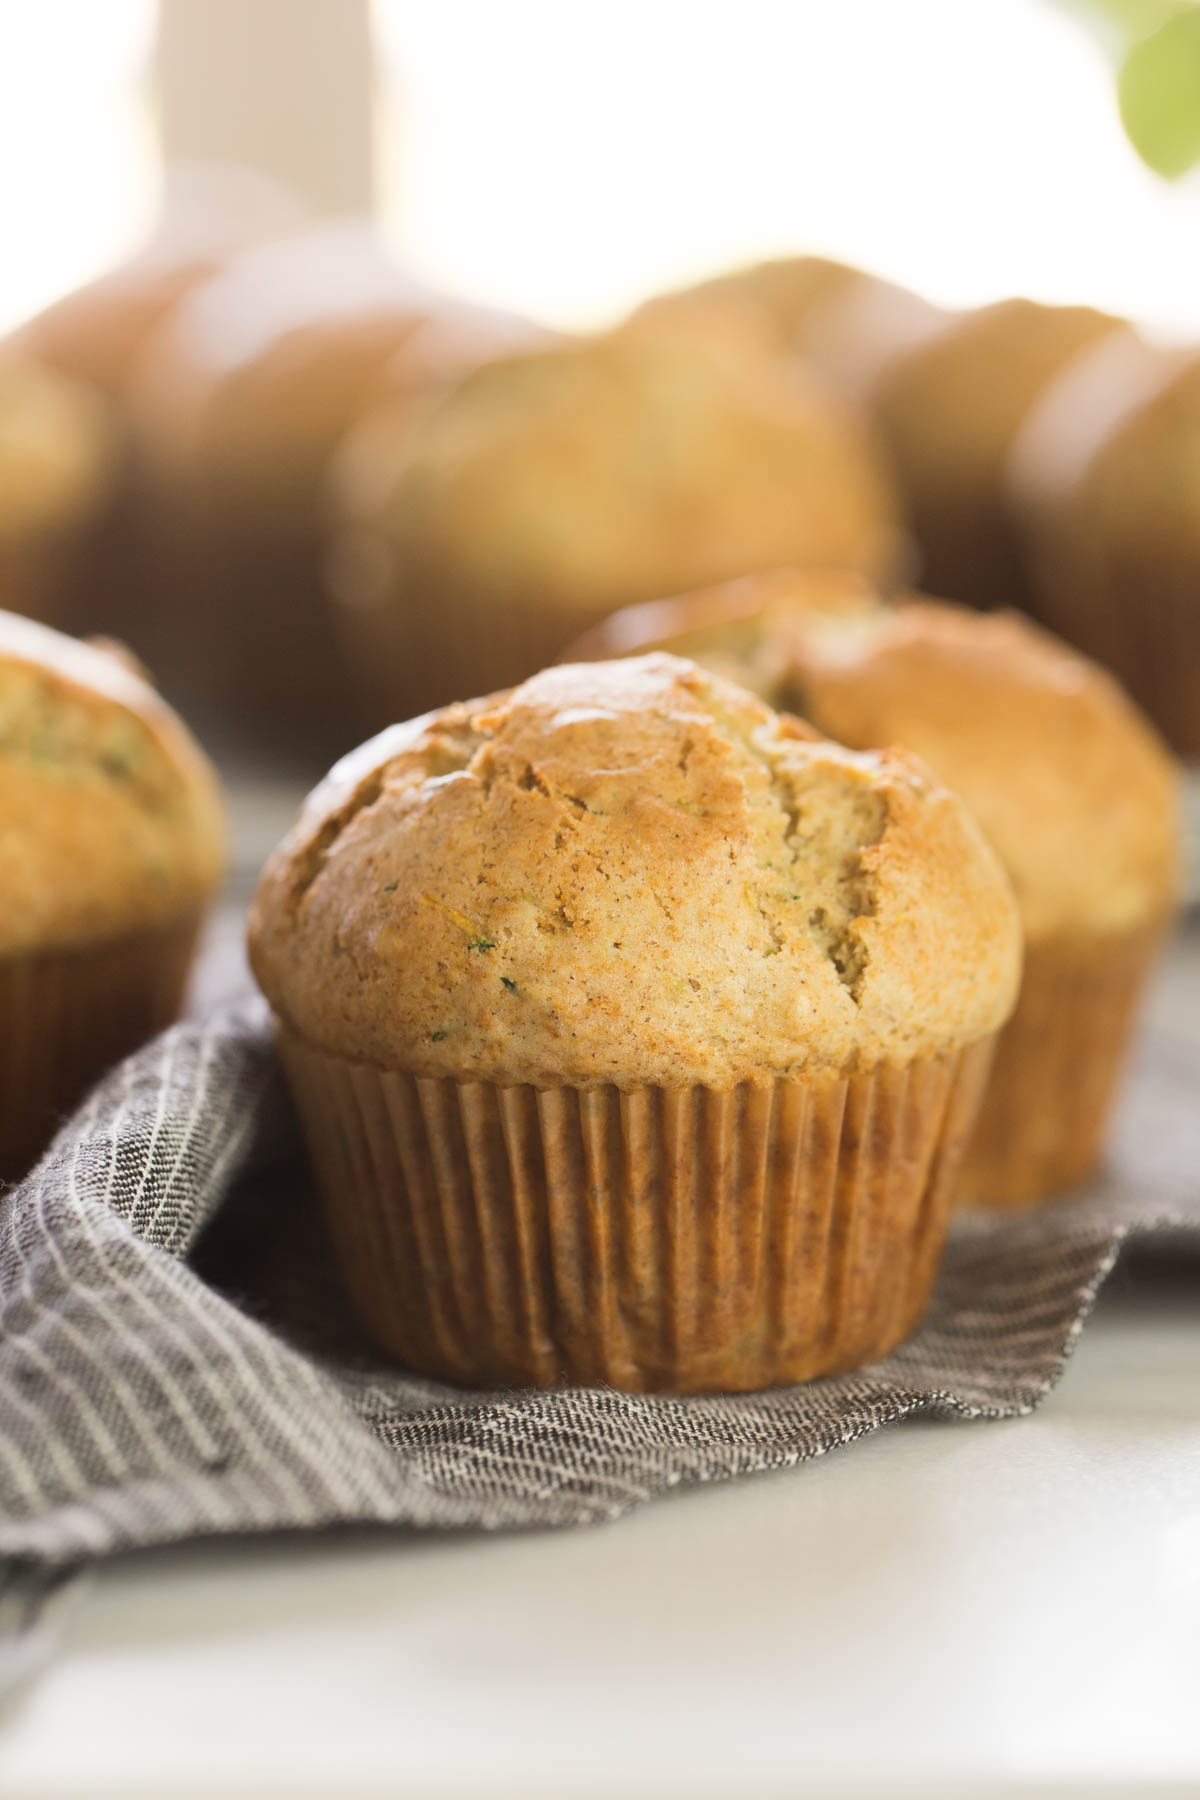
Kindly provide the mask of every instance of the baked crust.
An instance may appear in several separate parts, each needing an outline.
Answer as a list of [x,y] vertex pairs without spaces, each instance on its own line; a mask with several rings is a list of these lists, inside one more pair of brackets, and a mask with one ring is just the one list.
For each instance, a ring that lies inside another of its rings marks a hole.
[[217,884],[225,861],[223,816],[215,772],[178,718],[141,677],[120,657],[11,614],[0,613],[0,956],[74,947],[162,925],[199,910]]
[[643,328],[496,358],[451,384],[415,418],[410,409],[367,417],[348,437],[333,470],[342,574],[338,591],[364,642],[376,644],[395,689],[438,699],[520,680],[558,655],[569,638],[619,605],[778,564],[860,568],[881,579],[891,576],[905,540],[890,479],[863,424],[838,396],[772,351],[723,336],[702,343],[672,330]]
[[274,1010],[302,1039],[330,1054],[415,1073],[503,1083],[732,1086],[817,1069],[904,1063],[978,1040],[1000,1026],[1013,1004],[1020,968],[1019,926],[1009,884],[966,809],[907,754],[847,752],[680,658],[654,655],[629,661],[551,668],[510,693],[448,708],[384,733],[335,767],[267,868],[250,914],[251,964]]
[[1120,934],[1154,925],[1169,913],[1178,894],[1180,822],[1177,766],[1152,726],[1108,673],[1016,614],[979,615],[965,608],[914,598],[889,608],[851,581],[782,572],[617,616],[575,649],[599,656],[656,648],[681,652],[754,689],[770,704],[797,709],[820,731],[855,748],[897,743],[913,751],[964,800],[1000,856],[1014,884],[1027,940],[1034,943]]

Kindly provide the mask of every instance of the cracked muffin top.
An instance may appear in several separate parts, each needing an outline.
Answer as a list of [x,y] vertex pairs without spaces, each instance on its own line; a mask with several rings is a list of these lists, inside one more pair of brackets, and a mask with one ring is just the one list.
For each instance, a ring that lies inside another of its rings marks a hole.
[[13,614],[0,613],[0,956],[76,946],[170,923],[207,900],[221,876],[224,860],[224,818],[214,770],[175,714],[119,653],[77,641]]
[[267,867],[250,914],[250,958],[260,985],[283,1023],[326,1052],[410,1072],[508,1083],[731,1086],[816,1069],[905,1062],[984,1037],[1008,1016],[1019,976],[1020,934],[1009,882],[964,807],[904,752],[848,752],[679,657],[653,656],[548,669],[511,692],[448,708],[386,731],[335,766]]
[[751,689],[770,704],[796,711],[822,732],[856,748],[903,743],[968,803],[1013,880],[1027,943],[1111,935],[1161,920],[1175,903],[1180,880],[1178,768],[1150,723],[1108,673],[1017,614],[988,614],[912,597],[892,608],[850,577],[813,579],[795,571],[781,571],[619,614],[575,645],[575,654],[602,656],[658,647],[686,655]]

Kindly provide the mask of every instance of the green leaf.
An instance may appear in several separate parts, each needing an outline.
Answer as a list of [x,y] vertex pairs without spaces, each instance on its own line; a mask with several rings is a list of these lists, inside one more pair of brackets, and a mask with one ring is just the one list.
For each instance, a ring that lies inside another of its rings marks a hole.
[[1159,174],[1172,178],[1181,176],[1200,161],[1200,7],[1194,7],[1171,18],[1154,33],[1130,49],[1118,73],[1118,99],[1124,128],[1142,159]]
[[1170,18],[1191,8],[1195,0],[1058,0],[1063,9],[1078,16],[1083,15],[1108,43],[1118,45],[1122,51],[1131,43],[1137,42],[1155,32]]

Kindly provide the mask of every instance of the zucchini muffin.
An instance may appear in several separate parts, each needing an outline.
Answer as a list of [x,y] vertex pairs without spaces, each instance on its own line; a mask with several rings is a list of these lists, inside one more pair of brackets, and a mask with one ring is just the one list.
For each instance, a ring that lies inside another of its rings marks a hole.
[[1117,673],[1182,754],[1200,758],[1200,355],[1150,346],[1130,330],[1106,339],[1067,370],[1032,414],[1015,447],[1010,475],[1014,507],[1024,532],[1041,615],[1056,631]]
[[748,319],[751,314],[769,331],[779,352],[811,363],[842,390],[860,401],[868,400],[875,384],[892,361],[930,336],[949,315],[912,291],[855,267],[815,256],[777,258],[724,273],[687,288],[653,297],[635,312],[631,324],[649,320],[692,331],[739,308]]
[[13,343],[61,375],[104,395],[113,421],[113,469],[99,514],[92,519],[81,554],[73,558],[52,621],[74,632],[114,633],[135,644],[162,673],[156,642],[159,620],[178,606],[175,586],[154,583],[145,555],[142,477],[129,441],[128,398],[143,352],[177,307],[237,252],[282,230],[294,230],[300,215],[298,203],[269,176],[235,165],[176,164],[166,169],[161,213],[145,241],[127,259],[51,303],[18,329]]
[[28,1169],[60,1118],[113,1062],[171,1021],[179,1008],[200,924],[224,866],[222,812],[214,774],[192,739],[150,686],[117,655],[8,614],[0,614],[0,1179],[15,1179]]
[[862,427],[837,398],[766,348],[646,327],[497,358],[448,386],[420,415],[392,409],[363,420],[344,445],[335,472],[340,521],[337,588],[365,675],[395,714],[525,678],[613,606],[786,561],[812,567],[847,566],[885,577],[904,542],[892,487]]
[[925,600],[887,608],[857,583],[778,572],[774,577],[619,615],[576,647],[576,653],[603,656],[665,645],[739,680],[777,706],[791,708],[839,741],[859,748],[896,742],[915,752],[967,802],[1011,876],[1026,936],[1025,968],[1018,1007],[1002,1036],[963,1181],[966,1197],[989,1205],[1024,1206],[1076,1184],[1093,1170],[1101,1151],[1141,994],[1172,918],[1179,884],[1178,772],[1152,727],[1107,674],[1016,615],[983,616]]
[[49,620],[61,616],[74,566],[88,530],[105,505],[112,486],[117,459],[117,437],[103,399],[84,384],[61,375],[11,346],[0,347],[0,606]]
[[189,295],[146,349],[130,397],[134,436],[146,483],[146,502],[158,519],[152,549],[162,591],[175,597],[146,653],[198,707],[243,717],[274,745],[290,742],[321,755],[354,740],[359,716],[354,687],[333,621],[323,573],[325,530],[321,500],[325,470],[337,443],[358,412],[388,394],[403,401],[444,375],[534,334],[524,321],[452,301],[417,283],[396,266],[367,226],[341,220],[244,253]]
[[910,1331],[925,1306],[995,1033],[1012,1007],[1019,973],[1020,932],[1009,883],[966,809],[903,752],[847,752],[680,658],[652,657],[547,670],[510,693],[451,707],[387,731],[336,766],[266,870],[250,914],[250,950],[308,1136],[347,1287],[372,1338],[416,1370],[471,1385],[589,1383],[678,1392],[758,1388],[857,1365],[882,1355]]
[[871,413],[890,452],[920,547],[922,584],[930,591],[983,609],[1028,605],[1029,593],[1022,556],[1008,507],[1005,478],[1008,455],[1022,423],[1045,388],[1073,357],[1119,327],[1119,320],[1085,307],[1053,307],[1015,298],[960,315],[947,315],[943,325],[889,364],[870,394]]

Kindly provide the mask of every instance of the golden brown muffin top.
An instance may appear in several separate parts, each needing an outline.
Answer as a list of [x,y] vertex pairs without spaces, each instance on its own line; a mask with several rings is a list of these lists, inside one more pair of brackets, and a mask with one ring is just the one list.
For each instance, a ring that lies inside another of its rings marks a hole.
[[0,350],[0,542],[33,538],[82,522],[102,503],[113,475],[115,454],[114,433],[106,407],[98,394],[11,348]]
[[220,879],[224,854],[223,815],[214,771],[181,723],[150,686],[117,656],[8,613],[0,613],[0,956],[80,945],[167,923],[203,903]]
[[383,733],[336,767],[268,866],[251,912],[250,945],[254,973],[277,1014],[304,1038],[331,1053],[419,1073],[510,1083],[727,1086],[818,1068],[906,1062],[981,1038],[1002,1023],[1013,1003],[1020,963],[1019,927],[1008,881],[966,810],[905,753],[844,751],[681,658],[654,656],[549,669],[508,693],[446,709]]
[[776,331],[780,348],[795,349],[813,311],[837,300],[862,277],[860,270],[820,256],[777,257],[726,270],[678,289],[654,295],[640,306],[634,318],[685,319],[709,301],[750,301],[761,308],[764,318]]
[[1116,682],[1100,668],[1016,614],[981,615],[953,605],[914,599],[892,609],[850,582],[815,582],[783,570],[769,579],[664,603],[657,616],[642,608],[617,617],[575,649],[600,655],[657,647],[680,651],[751,687],[771,704],[794,709],[831,737],[858,748],[902,743],[965,800],[1009,870],[1029,943],[1122,932],[1164,918],[1176,900],[1179,876],[1178,772],[1157,733]]
[[537,600],[568,615],[785,562],[883,569],[890,565],[900,537],[891,487],[859,425],[835,398],[769,353],[698,344],[684,334],[627,330],[490,361],[444,391],[415,421],[410,415],[399,429],[367,419],[347,443],[338,467],[338,486],[346,517],[382,537],[414,583],[433,570],[440,585]]
[[949,315],[913,292],[864,270],[816,256],[780,257],[729,271],[683,289],[653,297],[637,310],[631,323],[657,322],[695,331],[740,307],[769,330],[779,351],[809,359],[840,387],[862,401],[891,362],[935,332]]
[[782,567],[680,595],[621,608],[564,649],[560,662],[603,660],[661,650],[696,661],[713,674],[744,688],[776,710],[796,711],[791,695],[798,638],[809,628],[809,615],[829,613],[847,617],[878,615],[884,605],[876,589],[862,577],[848,571],[814,571]]
[[414,348],[411,375],[403,354],[411,338],[441,331],[454,369],[531,334],[526,322],[442,297],[401,272],[363,225],[342,221],[255,248],[232,260],[179,304],[145,353],[130,397],[135,431],[153,465],[198,506],[215,505],[223,515],[242,509],[252,520],[301,507],[310,514],[317,484],[335,443],[364,403],[426,375],[425,361]]

